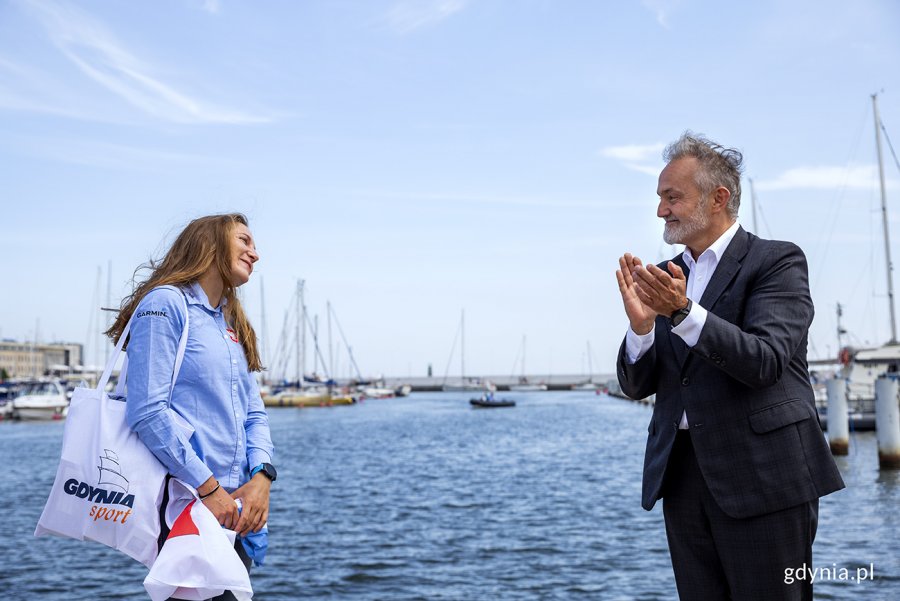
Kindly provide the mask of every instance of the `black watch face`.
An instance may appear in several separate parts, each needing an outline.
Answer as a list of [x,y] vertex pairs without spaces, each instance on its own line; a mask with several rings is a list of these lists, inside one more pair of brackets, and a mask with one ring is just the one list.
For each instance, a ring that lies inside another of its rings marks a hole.
[[264,463],[261,471],[274,482],[277,476],[277,472],[275,468],[272,464]]

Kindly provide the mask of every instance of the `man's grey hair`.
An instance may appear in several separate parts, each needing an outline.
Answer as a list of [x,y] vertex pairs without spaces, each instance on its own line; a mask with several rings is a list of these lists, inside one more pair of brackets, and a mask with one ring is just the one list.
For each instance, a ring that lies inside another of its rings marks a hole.
[[664,160],[668,163],[678,159],[690,157],[697,159],[700,168],[696,172],[696,184],[705,198],[721,186],[729,190],[731,194],[727,206],[727,211],[732,220],[737,218],[740,204],[742,163],[743,157],[742,153],[736,149],[724,147],[702,135],[686,131],[680,138],[666,147],[663,153]]

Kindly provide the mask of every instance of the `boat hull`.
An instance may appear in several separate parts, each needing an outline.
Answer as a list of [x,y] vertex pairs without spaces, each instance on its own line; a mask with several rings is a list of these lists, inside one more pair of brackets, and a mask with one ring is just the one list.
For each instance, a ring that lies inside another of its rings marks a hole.
[[470,404],[476,408],[503,408],[516,406],[516,402],[512,400],[496,400],[492,401],[480,399],[470,399]]
[[328,394],[306,395],[282,395],[268,396],[263,398],[264,405],[268,407],[276,407],[280,406],[293,407],[324,407],[342,405],[350,405],[356,403],[356,399],[349,395],[332,395]]
[[68,401],[64,397],[58,398],[54,396],[36,395],[27,395],[16,398],[12,403],[12,416],[14,419],[27,420],[44,420],[61,419],[66,416],[68,409]]

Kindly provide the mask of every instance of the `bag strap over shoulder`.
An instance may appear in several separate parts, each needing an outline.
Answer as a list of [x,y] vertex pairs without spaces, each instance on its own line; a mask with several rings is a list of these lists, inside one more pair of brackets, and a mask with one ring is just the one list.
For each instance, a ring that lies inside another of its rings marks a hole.
[[[185,353],[189,329],[189,314],[187,302],[183,292],[180,288],[170,285],[165,285],[157,288],[166,288],[178,292],[183,304],[184,312],[184,326],[180,337],[170,387],[169,398],[170,402],[173,391],[175,383],[181,367]],[[133,314],[123,330],[115,349],[110,358],[96,389],[100,391],[105,389],[125,342],[128,337],[134,316]],[[115,395],[124,396],[127,377],[128,356],[127,351],[121,367]]]

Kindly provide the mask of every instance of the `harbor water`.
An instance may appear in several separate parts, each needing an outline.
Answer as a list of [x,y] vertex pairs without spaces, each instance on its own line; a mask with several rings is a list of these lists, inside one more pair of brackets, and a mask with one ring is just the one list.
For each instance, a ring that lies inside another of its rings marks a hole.
[[[266,601],[305,599],[400,600],[586,599],[659,600],[677,599],[660,506],[647,513],[640,506],[641,469],[650,408],[590,392],[503,393],[519,402],[513,409],[472,409],[465,393],[415,394],[407,398],[368,401],[356,406],[311,409],[271,408],[269,414],[277,451],[278,481],[273,485],[269,553],[264,566],[253,569],[254,598]],[[31,535],[55,474],[64,424],[60,422],[0,423],[0,456],[5,466],[0,502],[5,514],[0,549],[0,599],[148,599],[141,584],[147,569],[125,556],[98,544]],[[848,488],[822,499],[814,557],[816,599],[900,599],[900,477],[896,471],[879,471],[874,433],[851,433],[849,456],[836,458]],[[857,579],[870,566],[874,576]]]

